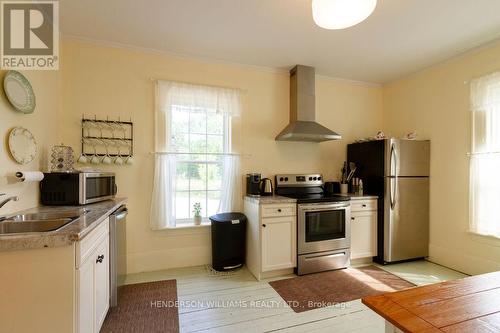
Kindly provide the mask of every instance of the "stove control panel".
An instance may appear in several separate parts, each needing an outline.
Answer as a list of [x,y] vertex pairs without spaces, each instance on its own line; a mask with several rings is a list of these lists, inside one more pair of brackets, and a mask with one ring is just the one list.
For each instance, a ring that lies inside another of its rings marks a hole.
[[297,187],[318,186],[323,186],[323,178],[321,174],[279,174],[275,176],[275,182],[277,187]]

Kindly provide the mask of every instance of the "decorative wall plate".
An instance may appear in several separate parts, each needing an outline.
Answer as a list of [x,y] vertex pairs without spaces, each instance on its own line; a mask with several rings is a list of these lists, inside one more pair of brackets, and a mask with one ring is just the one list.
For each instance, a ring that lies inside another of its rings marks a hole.
[[20,127],[16,127],[11,130],[9,135],[8,144],[10,153],[15,161],[20,164],[27,164],[31,162],[35,157],[37,153],[37,144],[35,139],[32,133],[28,130],[24,128]]
[[27,114],[33,113],[36,106],[36,100],[34,92],[32,87],[29,81],[24,75],[17,71],[11,71],[13,70],[7,72],[4,78],[4,90],[7,97],[12,106],[18,111]]

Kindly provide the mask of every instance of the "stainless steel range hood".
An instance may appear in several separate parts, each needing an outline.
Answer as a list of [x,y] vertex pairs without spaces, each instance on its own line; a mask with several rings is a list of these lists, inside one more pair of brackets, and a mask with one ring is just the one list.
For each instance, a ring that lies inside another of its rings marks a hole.
[[317,123],[315,116],[315,69],[309,66],[297,65],[290,72],[290,123],[276,136],[275,140],[280,141],[296,141],[321,142],[331,140],[338,140],[342,137],[337,133]]

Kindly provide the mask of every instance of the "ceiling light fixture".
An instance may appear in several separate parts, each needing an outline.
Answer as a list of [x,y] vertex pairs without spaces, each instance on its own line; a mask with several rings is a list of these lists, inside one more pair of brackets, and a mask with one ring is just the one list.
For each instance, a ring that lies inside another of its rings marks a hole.
[[313,18],[316,24],[321,27],[327,29],[343,29],[357,24],[361,22],[371,15],[375,8],[378,0],[312,0],[312,6]]

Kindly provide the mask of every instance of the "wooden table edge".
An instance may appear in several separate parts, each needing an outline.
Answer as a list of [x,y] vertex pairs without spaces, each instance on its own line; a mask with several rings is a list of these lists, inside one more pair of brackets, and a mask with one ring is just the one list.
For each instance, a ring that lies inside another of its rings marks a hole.
[[[389,322],[397,328],[402,331],[406,333],[424,332],[443,332],[443,331],[424,320],[420,317],[414,314],[410,311],[404,307],[382,294],[382,295],[371,296],[365,297],[361,299],[362,303],[380,316],[385,320]],[[389,302],[400,310],[403,310],[409,313],[416,319],[425,322],[428,326],[428,328],[424,330],[411,330],[411,328],[406,327],[399,322],[390,317],[390,316],[376,305],[372,303],[375,300],[382,300],[386,302]]]

